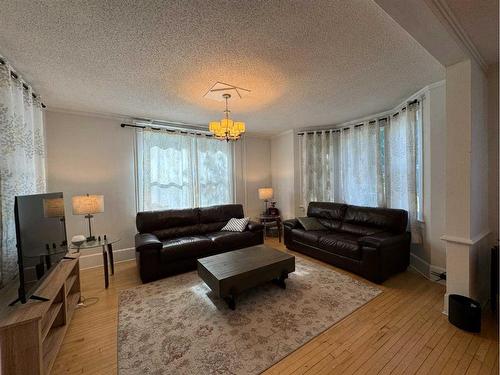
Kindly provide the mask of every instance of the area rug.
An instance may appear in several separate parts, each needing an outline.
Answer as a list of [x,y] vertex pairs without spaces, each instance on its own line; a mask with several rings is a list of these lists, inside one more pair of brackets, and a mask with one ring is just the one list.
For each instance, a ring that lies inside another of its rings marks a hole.
[[238,297],[235,311],[229,309],[224,301],[217,299],[194,271],[123,291],[119,298],[118,347],[118,371],[120,375],[207,374],[259,374],[343,318],[381,293],[379,289],[323,266],[300,258],[296,258],[296,270],[287,280],[287,287],[285,291],[272,283],[251,290]]

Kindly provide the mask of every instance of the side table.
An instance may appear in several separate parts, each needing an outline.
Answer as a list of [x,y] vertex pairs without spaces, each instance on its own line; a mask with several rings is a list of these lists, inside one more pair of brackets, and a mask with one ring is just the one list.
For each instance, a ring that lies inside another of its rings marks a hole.
[[264,227],[264,237],[268,236],[267,235],[267,228],[272,228],[277,227],[278,232],[278,236],[279,242],[281,242],[282,230],[281,216],[279,215],[273,215],[263,214],[259,216],[260,222]]
[[104,274],[105,288],[109,288],[109,280],[108,259],[109,257],[109,266],[111,269],[111,275],[114,275],[114,267],[113,250],[112,245],[121,239],[114,237],[107,237],[106,239],[102,238],[100,240],[86,241],[82,244],[78,246],[71,244],[70,249],[74,249],[78,253],[82,250],[100,247],[102,247],[103,262],[104,270]]

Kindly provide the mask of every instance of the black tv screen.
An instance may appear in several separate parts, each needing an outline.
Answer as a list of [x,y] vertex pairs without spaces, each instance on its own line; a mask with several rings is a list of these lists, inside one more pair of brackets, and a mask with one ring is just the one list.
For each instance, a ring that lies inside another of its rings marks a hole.
[[15,216],[20,285],[19,290],[19,298],[22,303],[26,303],[41,282],[67,253],[67,242],[65,222],[63,194],[59,192],[35,195],[19,196],[15,197]]

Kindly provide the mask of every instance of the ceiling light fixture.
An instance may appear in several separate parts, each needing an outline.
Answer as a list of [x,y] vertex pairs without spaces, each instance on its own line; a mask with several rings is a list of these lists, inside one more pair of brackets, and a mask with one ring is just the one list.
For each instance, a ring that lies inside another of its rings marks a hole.
[[234,121],[229,118],[228,100],[231,98],[231,94],[227,93],[223,93],[222,96],[225,101],[225,117],[219,121],[211,121],[209,124],[209,131],[213,134],[216,139],[224,140],[228,141],[233,140],[238,140],[245,131],[245,123],[240,121]]
[[240,121],[234,121],[229,117],[230,111],[228,108],[228,100],[231,99],[235,100],[242,99],[250,93],[250,90],[240,87],[217,81],[207,92],[204,96],[205,98],[218,101],[225,101],[225,111],[224,109],[225,118],[219,121],[211,121],[209,124],[209,129],[216,139],[224,140],[228,141],[233,140],[238,140],[245,131],[245,123]]

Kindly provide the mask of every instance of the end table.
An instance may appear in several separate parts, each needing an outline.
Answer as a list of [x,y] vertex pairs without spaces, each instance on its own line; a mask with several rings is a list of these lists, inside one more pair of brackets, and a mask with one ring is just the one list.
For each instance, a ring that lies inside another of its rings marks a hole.
[[107,237],[106,239],[102,238],[100,240],[86,241],[82,244],[78,246],[71,244],[70,249],[74,249],[78,254],[82,250],[93,248],[102,247],[103,262],[104,270],[104,276],[105,288],[109,288],[109,281],[108,260],[109,257],[109,265],[111,269],[111,275],[114,275],[114,267],[113,250],[112,245],[120,240],[119,238],[115,237]]
[[281,216],[279,215],[275,215],[261,214],[259,220],[260,218],[260,222],[264,227],[264,237],[268,236],[267,235],[267,228],[270,228],[277,227],[278,232],[278,236],[279,242],[281,242],[282,230]]

